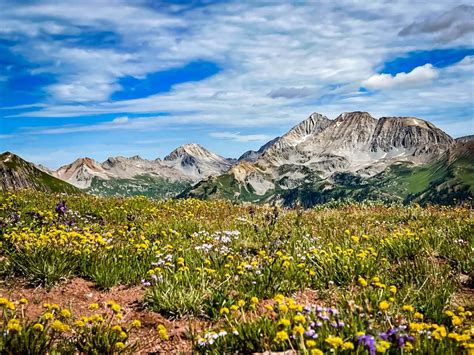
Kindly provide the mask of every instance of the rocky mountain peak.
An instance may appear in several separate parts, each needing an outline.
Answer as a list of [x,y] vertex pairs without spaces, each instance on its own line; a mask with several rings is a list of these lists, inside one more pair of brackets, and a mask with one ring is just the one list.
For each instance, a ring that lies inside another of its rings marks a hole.
[[298,141],[303,139],[309,135],[316,134],[320,132],[326,128],[330,124],[331,120],[321,114],[317,113],[312,113],[309,117],[293,127],[289,130],[287,134],[283,135],[282,138],[287,141],[294,140]]
[[453,145],[454,139],[431,123],[414,117],[383,117],[379,119],[373,135],[373,139],[371,145],[371,151],[375,152],[380,151],[386,152],[397,149],[403,149],[409,154],[415,156],[423,156],[422,160],[429,159],[431,155],[439,155]]

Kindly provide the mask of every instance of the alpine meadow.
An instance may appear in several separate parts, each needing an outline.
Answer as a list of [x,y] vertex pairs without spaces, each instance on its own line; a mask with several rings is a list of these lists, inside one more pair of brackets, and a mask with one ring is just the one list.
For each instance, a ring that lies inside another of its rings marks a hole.
[[188,0],[21,1],[0,0],[0,354],[253,354],[258,355],[385,354],[474,355],[474,6],[468,2],[361,1],[250,1]]

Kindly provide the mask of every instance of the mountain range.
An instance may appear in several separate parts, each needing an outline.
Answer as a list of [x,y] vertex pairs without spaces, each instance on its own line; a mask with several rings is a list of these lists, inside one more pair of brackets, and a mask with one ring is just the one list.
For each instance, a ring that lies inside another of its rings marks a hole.
[[[429,122],[413,117],[383,117],[376,119],[366,112],[349,112],[330,119],[318,113],[314,113],[280,137],[274,138],[256,151],[247,151],[237,159],[228,159],[215,154],[196,144],[187,144],[177,148],[163,159],[147,160],[140,157],[112,157],[101,163],[89,158],[81,158],[54,171],[41,166],[32,166],[30,170],[39,172],[83,191],[99,195],[146,195],[152,197],[172,197],[223,198],[241,201],[258,202],[272,202],[284,205],[301,204],[308,207],[333,200],[383,200],[389,202],[409,202],[450,204],[465,201],[472,204],[472,197],[474,193],[474,136],[466,136],[456,140]],[[19,172],[14,174],[3,163],[0,168],[3,189],[38,186],[27,183],[28,179]],[[12,176],[23,176],[18,183]]]

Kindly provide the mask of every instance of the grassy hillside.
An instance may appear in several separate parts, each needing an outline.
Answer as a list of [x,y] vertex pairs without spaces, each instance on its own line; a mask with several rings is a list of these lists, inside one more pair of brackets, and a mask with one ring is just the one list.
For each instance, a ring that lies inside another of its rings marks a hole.
[[100,196],[135,196],[140,195],[153,198],[165,198],[174,197],[186,189],[190,187],[191,183],[184,181],[179,181],[173,182],[163,178],[144,175],[137,176],[132,179],[114,179],[106,180],[95,178],[93,179],[90,187],[85,190],[89,193]]
[[0,155],[0,178],[1,176],[0,187],[1,190],[18,190],[26,188],[30,188],[38,191],[51,192],[81,193],[81,190],[36,168],[33,164],[26,161],[14,154],[7,152]]

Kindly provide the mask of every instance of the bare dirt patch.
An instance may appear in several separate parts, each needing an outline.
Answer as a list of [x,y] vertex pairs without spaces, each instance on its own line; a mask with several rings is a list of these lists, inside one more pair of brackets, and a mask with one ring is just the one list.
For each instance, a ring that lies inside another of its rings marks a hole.
[[[8,285],[0,285],[0,295],[8,297],[13,300],[17,300],[25,296],[29,301],[26,314],[29,319],[35,319],[44,312],[43,303],[54,303],[59,305],[63,308],[68,308],[76,316],[88,316],[92,314],[88,307],[92,303],[104,304],[107,300],[112,300],[121,305],[124,322],[128,323],[136,319],[141,321],[142,327],[132,335],[132,341],[137,340],[140,345],[140,353],[189,353],[192,349],[192,342],[189,336],[190,330],[197,332],[207,327],[209,323],[198,319],[191,319],[169,320],[158,313],[144,309],[142,305],[144,290],[141,286],[117,286],[108,291],[98,290],[92,282],[80,278],[76,278],[66,283],[60,284],[49,290],[42,288],[30,288],[22,284]],[[164,342],[158,341],[156,327],[162,323],[168,331],[169,341]]]

